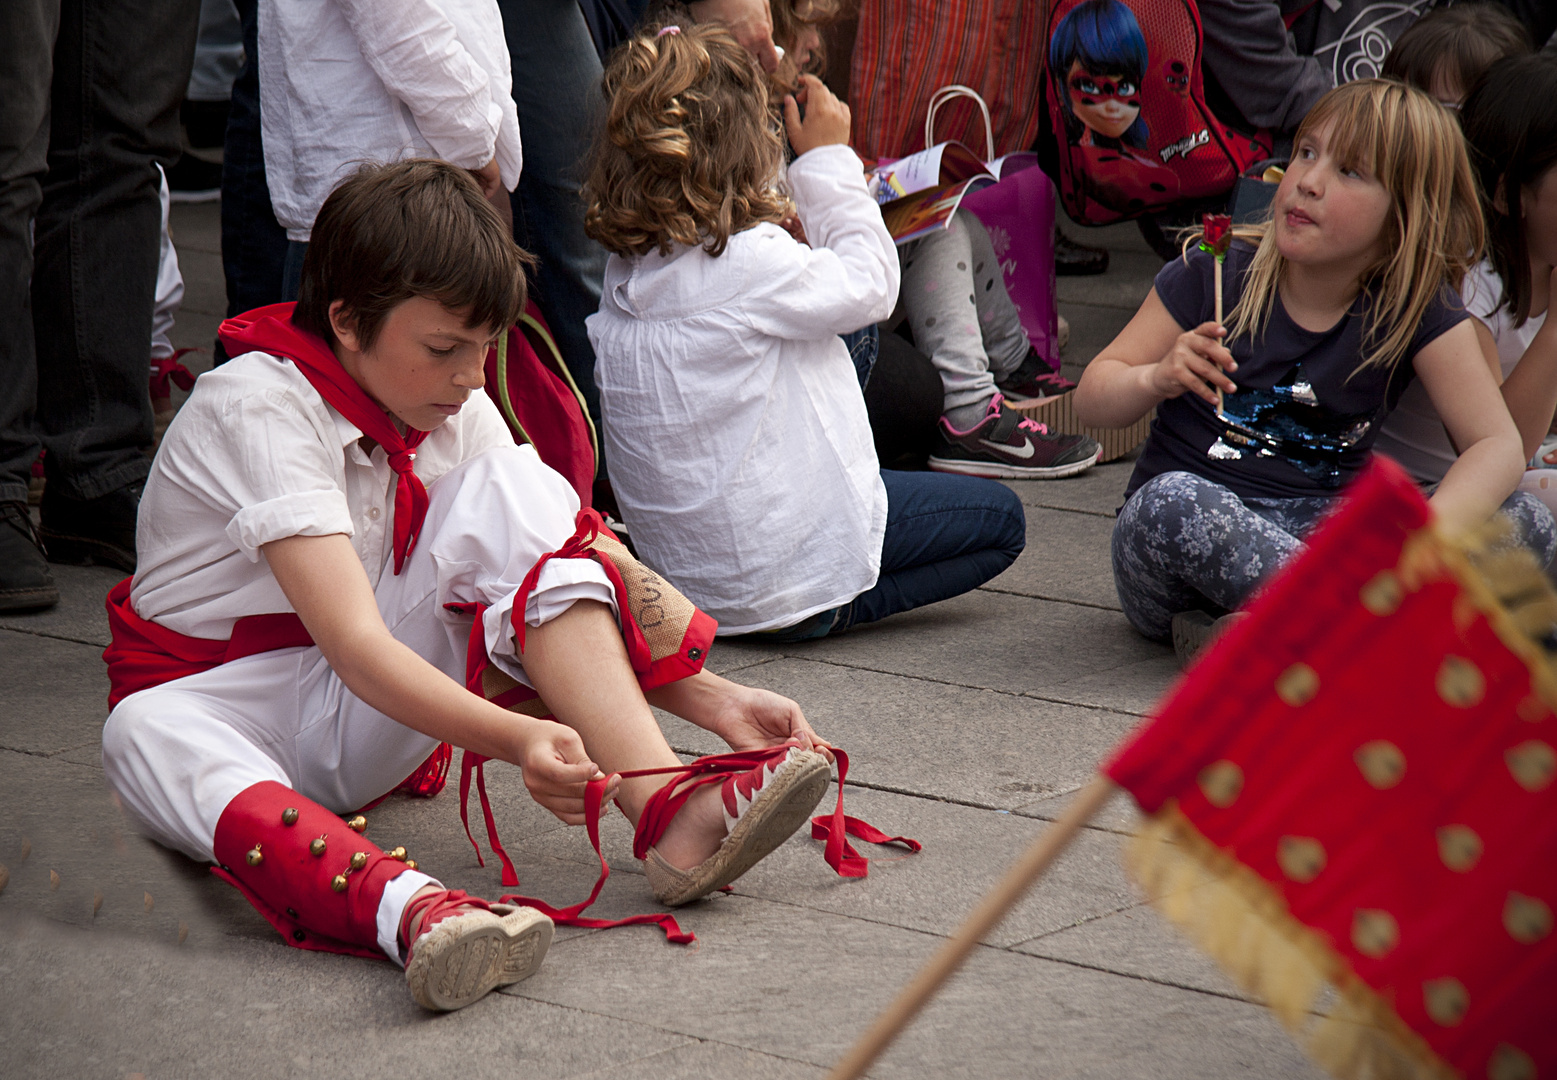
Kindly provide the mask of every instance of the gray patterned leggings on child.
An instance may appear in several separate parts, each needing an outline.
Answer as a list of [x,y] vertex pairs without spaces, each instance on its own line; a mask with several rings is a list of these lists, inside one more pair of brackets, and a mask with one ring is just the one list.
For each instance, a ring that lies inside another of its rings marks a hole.
[[[1243,604],[1262,582],[1302,548],[1304,538],[1336,501],[1334,496],[1286,498],[1241,498],[1224,486],[1186,471],[1160,474],[1139,488],[1120,510],[1112,538],[1112,560],[1116,589],[1122,608],[1133,626],[1147,638],[1167,640],[1174,613],[1197,609],[1220,615]],[[1511,520],[1515,539],[1532,551],[1543,566],[1549,566],[1557,552],[1557,526],[1550,511],[1536,498],[1518,491],[1502,504],[1501,513]]]

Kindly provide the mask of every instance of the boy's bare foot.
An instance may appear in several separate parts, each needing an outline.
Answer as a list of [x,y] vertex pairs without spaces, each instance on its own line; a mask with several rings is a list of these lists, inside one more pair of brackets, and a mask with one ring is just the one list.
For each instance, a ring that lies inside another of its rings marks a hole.
[[[790,837],[805,821],[827,789],[831,772],[829,760],[820,753],[791,746],[775,748],[765,761],[748,770],[727,776],[721,783],[706,785],[669,821],[661,837],[650,837],[643,867],[657,899],[671,907],[691,902],[729,884]],[[679,822],[690,810],[694,815],[671,855],[666,850],[666,842]],[[716,831],[710,828],[705,792],[718,796],[711,802],[720,822]],[[712,850],[707,846],[710,836],[718,839]]]
[[726,832],[719,784],[701,786],[671,820],[664,834],[655,846],[661,856],[675,868],[688,870],[702,863],[716,852],[725,838]]

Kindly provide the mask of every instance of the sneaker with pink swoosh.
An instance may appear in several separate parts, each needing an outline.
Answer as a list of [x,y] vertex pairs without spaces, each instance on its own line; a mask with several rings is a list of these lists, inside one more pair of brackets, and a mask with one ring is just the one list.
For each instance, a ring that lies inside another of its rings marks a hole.
[[937,444],[928,461],[930,469],[937,471],[1001,479],[1054,479],[1076,475],[1094,465],[1100,453],[1099,443],[1087,436],[1051,433],[1045,424],[1028,419],[1008,407],[998,392],[992,399],[982,420],[967,431],[958,431],[943,416],[939,424]]

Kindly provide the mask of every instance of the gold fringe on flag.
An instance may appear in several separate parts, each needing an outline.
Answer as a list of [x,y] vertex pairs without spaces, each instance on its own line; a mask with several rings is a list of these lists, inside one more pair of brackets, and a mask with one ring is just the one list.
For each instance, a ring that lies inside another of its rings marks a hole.
[[1147,819],[1141,832],[1126,846],[1125,863],[1159,910],[1215,960],[1243,990],[1267,1004],[1314,1061],[1340,1080],[1455,1080],[1459,1074],[1439,1059],[1424,1040],[1398,1019],[1388,1003],[1352,973],[1344,959],[1330,949],[1322,937],[1292,916],[1277,891],[1256,873],[1214,845],[1171,803]]

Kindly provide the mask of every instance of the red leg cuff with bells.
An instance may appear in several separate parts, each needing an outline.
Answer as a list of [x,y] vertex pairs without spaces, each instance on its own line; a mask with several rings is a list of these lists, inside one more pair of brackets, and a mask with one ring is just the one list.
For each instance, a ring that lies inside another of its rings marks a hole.
[[392,857],[365,839],[353,826],[366,827],[360,818],[350,823],[281,784],[268,781],[251,786],[232,799],[220,817],[215,834],[216,875],[237,887],[260,913],[295,947],[387,959],[378,943],[377,912],[385,885],[408,868],[399,848]]

